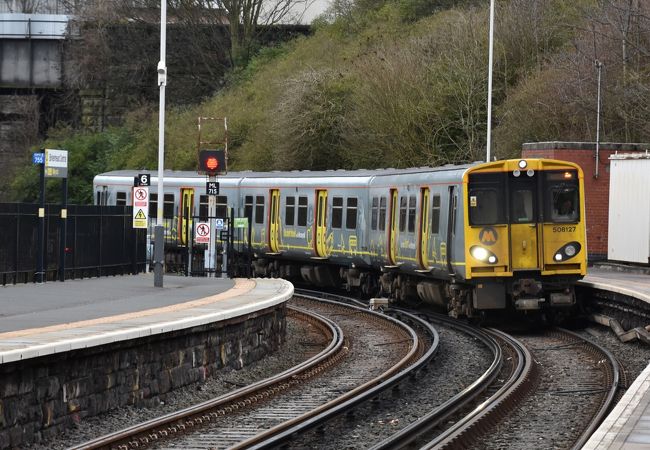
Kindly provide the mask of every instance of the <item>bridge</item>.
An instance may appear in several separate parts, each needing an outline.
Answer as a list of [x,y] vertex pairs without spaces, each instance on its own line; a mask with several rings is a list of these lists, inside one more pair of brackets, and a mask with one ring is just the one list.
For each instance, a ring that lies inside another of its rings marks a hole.
[[63,67],[63,43],[68,31],[68,26],[71,16],[59,14],[35,14],[5,13],[0,15],[0,88],[57,88],[62,85]]

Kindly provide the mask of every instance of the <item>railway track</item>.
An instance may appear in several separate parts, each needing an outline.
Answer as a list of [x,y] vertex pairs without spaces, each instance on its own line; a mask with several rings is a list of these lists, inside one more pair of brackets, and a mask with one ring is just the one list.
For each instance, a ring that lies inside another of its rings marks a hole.
[[[141,448],[215,448],[263,446],[273,442],[279,442],[302,427],[309,428],[371,395],[374,390],[387,388],[420,367],[436,353],[437,341],[435,330],[425,326],[427,336],[396,319],[355,306],[303,297],[300,303],[310,303],[310,312],[298,307],[291,307],[291,314],[301,317],[332,339],[324,351],[300,365],[279,375],[221,397],[82,444],[74,448],[81,449],[116,448],[120,449]],[[359,368],[358,350],[371,349],[371,355],[364,367]],[[336,316],[341,327],[323,315]],[[314,313],[312,309],[320,309],[323,314]]]
[[539,370],[539,382],[537,387],[506,417],[475,448],[480,449],[528,448],[532,446],[547,448],[581,448],[618,399],[620,385],[624,383],[620,369],[615,357],[607,350],[588,339],[570,331],[561,329],[552,329],[541,334],[520,336],[519,340],[531,350]]

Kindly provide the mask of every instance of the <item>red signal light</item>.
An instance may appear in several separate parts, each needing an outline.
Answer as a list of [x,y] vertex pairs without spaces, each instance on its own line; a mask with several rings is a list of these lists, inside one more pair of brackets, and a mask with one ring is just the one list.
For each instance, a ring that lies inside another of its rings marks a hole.
[[226,173],[226,162],[225,151],[222,149],[218,149],[214,150],[199,150],[199,173],[204,173],[209,176],[214,176],[222,173]]
[[219,165],[218,159],[215,157],[208,157],[206,161],[206,167],[211,171],[215,171],[218,169]]

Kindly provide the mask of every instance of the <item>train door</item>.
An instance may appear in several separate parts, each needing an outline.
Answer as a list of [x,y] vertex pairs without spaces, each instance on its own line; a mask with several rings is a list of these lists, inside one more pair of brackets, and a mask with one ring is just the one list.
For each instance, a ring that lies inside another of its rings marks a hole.
[[316,216],[315,227],[316,231],[315,234],[316,238],[315,243],[315,251],[316,255],[323,258],[327,257],[327,234],[326,223],[327,201],[327,190],[316,190]]
[[391,265],[396,265],[397,251],[397,219],[398,197],[398,193],[397,189],[390,189],[390,209],[389,215],[390,219],[388,235],[388,259]]
[[510,175],[509,191],[510,209],[510,242],[511,264],[512,270],[524,270],[535,269],[539,267],[538,257],[537,200],[537,172],[531,176],[523,175],[517,177]]
[[422,270],[427,270],[429,265],[428,256],[429,230],[429,210],[430,212],[429,201],[430,191],[428,187],[425,187],[420,189],[420,222],[419,231],[420,237],[418,241],[420,246],[418,254],[418,259]]
[[269,231],[269,246],[272,253],[279,253],[279,230],[280,226],[279,213],[280,193],[278,189],[272,189],[270,192],[270,208]]
[[187,245],[191,231],[193,210],[194,192],[194,188],[181,188],[181,202],[179,210],[179,219],[178,234],[181,245]]

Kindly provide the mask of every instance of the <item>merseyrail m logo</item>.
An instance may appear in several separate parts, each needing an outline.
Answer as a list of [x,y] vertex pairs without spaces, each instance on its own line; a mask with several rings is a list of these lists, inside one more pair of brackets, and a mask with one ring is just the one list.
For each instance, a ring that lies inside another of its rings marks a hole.
[[493,245],[497,242],[498,238],[498,234],[496,230],[492,227],[484,227],[479,234],[479,239],[482,244],[489,246]]

